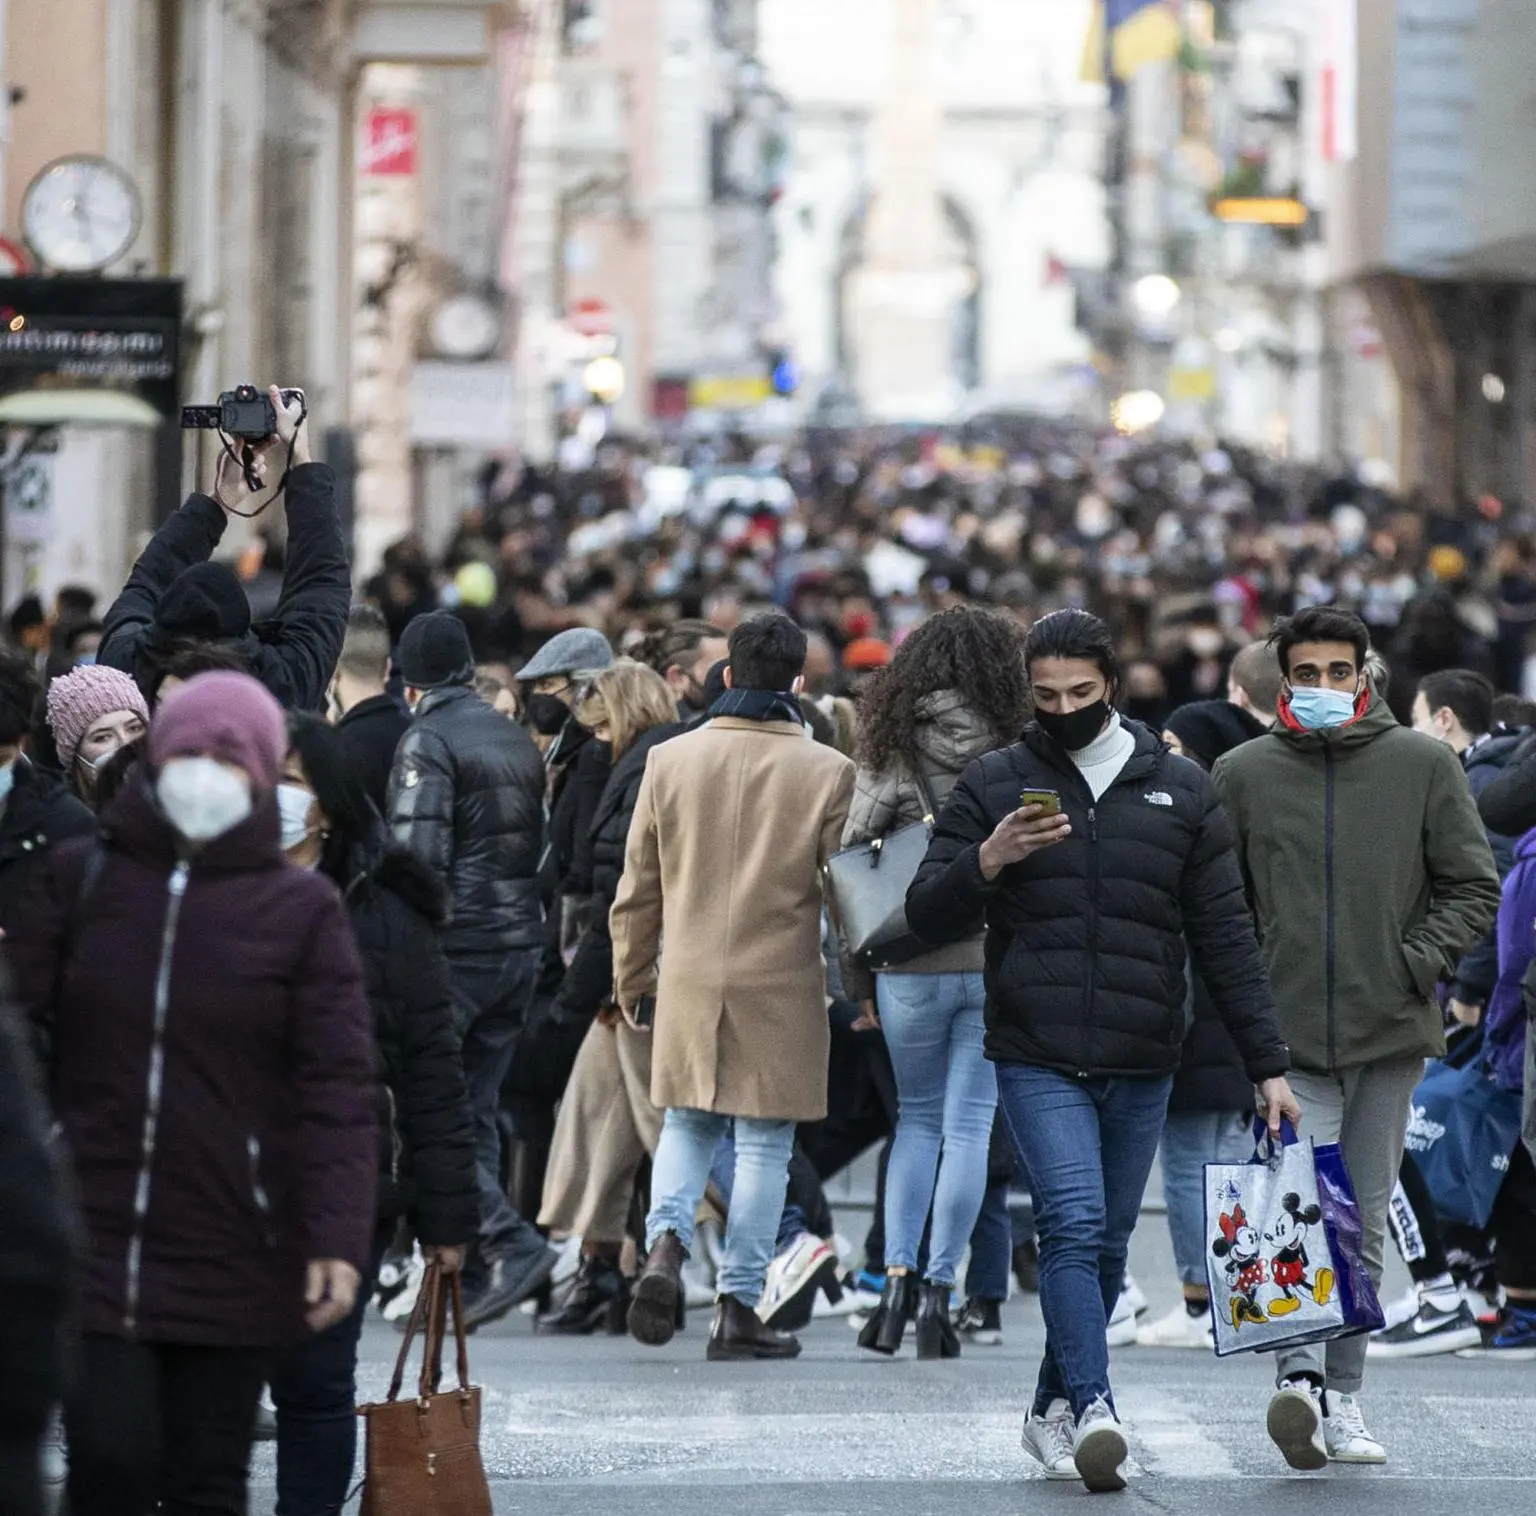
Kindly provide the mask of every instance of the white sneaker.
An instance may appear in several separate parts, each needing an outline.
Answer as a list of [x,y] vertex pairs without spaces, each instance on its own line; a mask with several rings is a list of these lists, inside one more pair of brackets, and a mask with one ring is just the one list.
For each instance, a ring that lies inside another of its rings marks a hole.
[[1130,1309],[1137,1318],[1144,1316],[1150,1307],[1146,1296],[1128,1270],[1124,1276],[1121,1297],[1122,1302],[1129,1302]]
[[801,1331],[811,1321],[815,1300],[820,1296],[823,1285],[836,1277],[837,1259],[831,1247],[819,1237],[804,1232],[770,1263],[766,1278],[765,1291],[757,1309],[758,1318],[776,1330]]
[[425,1259],[417,1243],[407,1266],[405,1284],[391,1300],[383,1306],[380,1313],[383,1319],[397,1324],[408,1320],[414,1311],[425,1272]]
[[1138,1336],[1137,1313],[1130,1291],[1122,1291],[1107,1327],[1107,1345],[1112,1348],[1136,1344]]
[[1411,1287],[1406,1293],[1394,1300],[1383,1304],[1384,1327],[1381,1331],[1389,1331],[1410,1320],[1419,1312],[1421,1302],[1417,1287]]
[[1143,1347],[1212,1350],[1214,1346],[1212,1319],[1208,1308],[1201,1316],[1191,1317],[1184,1306],[1180,1305],[1163,1318],[1138,1328],[1134,1342]]
[[1032,1414],[1025,1421],[1021,1439],[1023,1450],[1041,1464],[1046,1480],[1075,1480],[1080,1477],[1075,1458],[1075,1427],[1069,1404],[1065,1399],[1056,1399],[1050,1406],[1044,1417]]
[[1268,1407],[1267,1426],[1269,1434],[1291,1468],[1304,1471],[1314,1472],[1325,1468],[1329,1459],[1329,1450],[1323,1435],[1322,1392],[1308,1379],[1289,1379],[1282,1382]]
[[1330,1413],[1323,1424],[1328,1458],[1335,1463],[1385,1465],[1387,1456],[1384,1446],[1370,1435],[1365,1425],[1359,1399],[1353,1395],[1330,1393],[1326,1399]]
[[1128,1454],[1128,1446],[1122,1427],[1106,1400],[1100,1397],[1087,1407],[1077,1426],[1073,1454],[1075,1466],[1089,1492],[1110,1492],[1122,1490],[1127,1486],[1123,1466]]

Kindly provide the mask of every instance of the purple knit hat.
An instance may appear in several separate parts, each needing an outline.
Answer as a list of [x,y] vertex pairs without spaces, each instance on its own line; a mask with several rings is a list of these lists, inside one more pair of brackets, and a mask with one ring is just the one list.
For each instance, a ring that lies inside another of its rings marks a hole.
[[93,724],[104,716],[125,711],[136,715],[148,726],[150,713],[143,695],[132,678],[119,670],[99,665],[86,665],[50,682],[47,695],[47,718],[61,762],[67,772],[72,768],[81,742]]
[[284,712],[274,697],[255,679],[243,673],[222,671],[200,674],[162,700],[149,734],[148,755],[151,766],[158,771],[171,758],[203,754],[240,767],[250,776],[255,792],[272,791],[277,785],[288,744]]

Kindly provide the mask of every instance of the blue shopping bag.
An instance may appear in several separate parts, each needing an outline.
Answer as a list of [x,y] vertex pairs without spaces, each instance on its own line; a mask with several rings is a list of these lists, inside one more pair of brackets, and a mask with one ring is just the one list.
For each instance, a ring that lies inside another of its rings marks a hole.
[[1217,1356],[1279,1349],[1377,1330],[1384,1324],[1376,1290],[1364,1266],[1362,1224],[1352,1186],[1338,1147],[1299,1138],[1289,1121],[1283,1122],[1281,1143],[1275,1144],[1262,1120],[1255,1120],[1255,1157],[1246,1164],[1206,1164],[1207,1264]]
[[1517,1145],[1521,1141],[1522,1099],[1519,1093],[1504,1090],[1490,1078],[1480,1058],[1462,1067],[1432,1062],[1412,1099],[1405,1145],[1417,1162],[1441,1217],[1480,1229],[1486,1225]]

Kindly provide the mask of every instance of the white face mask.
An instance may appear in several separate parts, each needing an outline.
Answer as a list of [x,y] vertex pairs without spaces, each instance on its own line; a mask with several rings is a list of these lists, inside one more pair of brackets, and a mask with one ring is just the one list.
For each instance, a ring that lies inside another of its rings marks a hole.
[[310,816],[313,797],[310,791],[298,785],[285,783],[279,785],[276,792],[281,828],[281,845],[286,853],[301,845],[311,835]]
[[173,827],[187,841],[203,843],[224,835],[252,815],[253,804],[248,779],[209,757],[175,758],[164,765],[155,788],[163,811]]

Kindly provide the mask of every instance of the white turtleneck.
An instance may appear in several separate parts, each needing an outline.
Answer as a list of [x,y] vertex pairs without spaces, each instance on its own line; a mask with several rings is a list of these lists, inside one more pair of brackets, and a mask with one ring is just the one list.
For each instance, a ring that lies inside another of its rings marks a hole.
[[1119,713],[1113,713],[1108,724],[1087,748],[1068,753],[1097,802],[1115,781],[1135,750],[1135,737],[1122,725]]

